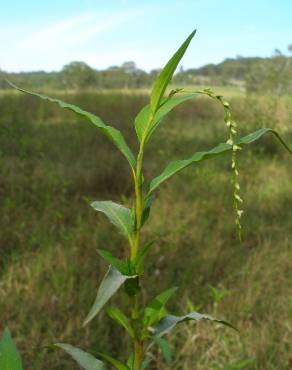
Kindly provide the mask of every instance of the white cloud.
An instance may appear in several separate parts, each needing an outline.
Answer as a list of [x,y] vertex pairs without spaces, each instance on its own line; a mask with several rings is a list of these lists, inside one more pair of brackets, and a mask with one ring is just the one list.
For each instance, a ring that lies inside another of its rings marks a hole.
[[[31,70],[38,70],[42,69],[49,70],[53,70],[60,69],[64,64],[74,60],[83,60],[88,63],[84,58],[88,50],[92,49],[93,40],[95,47],[101,39],[98,36],[118,29],[134,18],[143,15],[145,10],[141,9],[137,10],[126,10],[123,12],[107,14],[88,13],[54,22],[56,23],[46,25],[41,28],[36,28],[36,26],[26,34],[22,32],[10,34],[10,43],[3,39],[7,44],[5,55],[1,59],[1,68],[8,71]],[[0,28],[0,40],[2,39]]]

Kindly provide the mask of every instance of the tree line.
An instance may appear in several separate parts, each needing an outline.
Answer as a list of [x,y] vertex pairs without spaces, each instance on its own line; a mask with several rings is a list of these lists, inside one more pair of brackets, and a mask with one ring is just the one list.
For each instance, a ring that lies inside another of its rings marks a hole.
[[[251,57],[243,57],[229,58],[218,64],[209,64],[199,68],[184,69],[182,66],[174,77],[174,83],[181,86],[194,85],[226,86],[235,85],[244,86],[248,92],[252,93],[265,94],[273,93],[279,95],[292,93],[292,56],[283,54],[280,50],[275,50],[273,55],[269,58]],[[84,62],[80,61],[74,61],[64,66],[61,71],[55,72],[47,72],[43,71],[29,72],[10,73],[0,70],[0,89],[8,89],[9,87],[5,80],[7,78],[19,85],[30,89],[59,90],[98,89],[137,89],[150,87],[159,72],[158,69],[147,72],[137,67],[134,61],[129,61],[125,62],[120,66],[112,66],[103,70],[96,70]],[[288,48],[288,52],[292,54],[292,44]]]

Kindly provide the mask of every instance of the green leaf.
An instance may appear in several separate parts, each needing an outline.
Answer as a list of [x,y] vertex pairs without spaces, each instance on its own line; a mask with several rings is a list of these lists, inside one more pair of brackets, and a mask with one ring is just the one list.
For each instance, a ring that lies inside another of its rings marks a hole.
[[45,95],[29,91],[18,87],[9,81],[7,81],[12,87],[22,92],[41,98],[41,99],[49,101],[58,105],[62,108],[72,111],[77,114],[87,119],[97,127],[105,136],[109,138],[125,157],[128,161],[132,168],[134,168],[136,162],[133,154],[131,150],[128,146],[121,132],[117,129],[105,124],[99,117],[89,112],[83,110],[77,106],[64,102],[58,99],[52,98]]
[[101,352],[97,352],[98,355],[107,361],[115,367],[116,369],[121,370],[130,370],[130,368],[126,365],[120,361],[107,354]]
[[135,129],[140,142],[141,142],[145,135],[146,143],[154,131],[161,122],[164,117],[173,109],[178,105],[199,95],[199,91],[198,93],[194,92],[193,94],[187,95],[173,96],[168,98],[164,100],[162,104],[154,115],[152,120],[150,123],[150,118],[151,114],[150,105],[146,105],[138,114],[135,120]]
[[152,195],[146,198],[144,207],[142,217],[141,225],[143,226],[148,219],[150,214],[151,207],[153,203],[154,198]]
[[56,343],[55,346],[60,348],[67,352],[83,369],[88,370],[104,370],[106,369],[104,363],[96,358],[92,355],[78,348],[68,344],[62,343]]
[[83,326],[87,325],[100,311],[103,307],[108,301],[118,290],[125,282],[128,279],[134,278],[137,276],[129,276],[125,275],[110,265],[109,269],[104,277],[98,290],[96,298],[94,304],[84,322]]
[[137,115],[135,119],[134,124],[137,136],[140,142],[141,142],[148,125],[150,125],[150,113],[151,113],[149,104],[147,104],[147,105],[143,107]]
[[131,352],[127,360],[127,365],[131,370],[133,366],[134,356],[133,352]]
[[154,114],[159,106],[162,98],[167,87],[178,65],[189,45],[196,32],[197,31],[193,31],[184,42],[181,46],[172,57],[165,66],[154,83],[151,94],[150,103],[152,113]]
[[137,273],[142,274],[143,272],[143,263],[144,259],[150,250],[154,243],[154,241],[150,241],[152,242],[147,243],[144,247],[139,250],[136,258],[134,263],[137,271]]
[[108,218],[118,229],[121,233],[127,236],[130,241],[132,238],[134,227],[133,219],[131,214],[131,210],[123,206],[118,204],[111,201],[94,201],[91,205],[95,210],[104,213]]
[[134,338],[134,332],[132,327],[131,326],[130,322],[126,316],[117,308],[111,307],[107,307],[105,310],[106,312],[109,316],[123,327],[125,328],[129,335],[133,338]]
[[229,323],[225,321],[216,319],[209,315],[203,314],[201,314],[197,312],[193,312],[184,316],[167,315],[160,320],[156,326],[154,331],[154,335],[157,336],[161,336],[167,333],[176,326],[176,325],[186,321],[196,321],[198,322],[204,320],[216,322],[227,326],[232,328],[237,331],[238,330]]
[[130,261],[124,261],[117,258],[113,256],[111,252],[105,250],[99,249],[97,251],[102,258],[114,267],[120,272],[125,275],[129,275],[131,274]]
[[172,361],[172,352],[168,341],[158,336],[154,336],[153,339],[155,343],[159,346],[166,361],[168,365],[170,365]]
[[177,286],[166,290],[154,298],[146,307],[144,313],[144,324],[145,326],[149,326],[153,324],[159,320],[164,311],[164,307],[167,302],[175,292],[177,290]]
[[6,328],[3,333],[0,343],[0,369],[3,370],[22,370],[22,363],[21,358],[17,350],[8,328]]
[[[209,151],[199,152],[196,153],[188,159],[182,160],[173,161],[166,167],[162,173],[151,181],[148,196],[160,185],[175,174],[192,164],[196,162],[200,162],[204,160],[209,159],[227,152],[232,150],[232,145],[225,143],[221,143]],[[235,143],[237,145],[244,145],[249,144],[259,139],[260,137],[269,132],[273,133],[280,141],[289,152],[292,153],[289,148],[278,134],[277,132],[269,128],[262,128],[246,136],[236,140]]]

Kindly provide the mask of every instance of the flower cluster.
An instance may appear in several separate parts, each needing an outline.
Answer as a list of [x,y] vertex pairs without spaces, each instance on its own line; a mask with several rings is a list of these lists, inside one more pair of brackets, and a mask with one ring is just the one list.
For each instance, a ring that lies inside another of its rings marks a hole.
[[236,144],[237,128],[237,124],[232,118],[230,107],[229,103],[225,101],[220,96],[220,100],[224,108],[224,120],[226,124],[228,131],[228,137],[227,144],[232,145],[232,155],[231,162],[232,174],[233,196],[233,201],[235,212],[235,221],[238,232],[238,237],[241,242],[241,232],[242,228],[241,223],[241,219],[243,212],[240,205],[244,202],[240,196],[240,187],[238,179],[239,174],[237,166],[237,152],[242,148]]

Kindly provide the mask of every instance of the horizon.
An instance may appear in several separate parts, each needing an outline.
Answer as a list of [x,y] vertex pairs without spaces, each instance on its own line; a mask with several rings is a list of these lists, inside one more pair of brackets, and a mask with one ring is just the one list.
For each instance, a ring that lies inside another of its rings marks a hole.
[[[229,58],[234,60],[239,56],[246,58],[251,57],[270,57],[275,49],[279,49],[286,54],[287,47],[292,41],[292,26],[289,14],[292,14],[292,2],[285,0],[267,5],[263,0],[250,0],[237,2],[237,6],[230,0],[192,0],[170,1],[158,0],[140,1],[138,6],[134,0],[110,0],[106,3],[99,1],[90,1],[64,0],[61,4],[54,0],[39,7],[37,0],[29,0],[15,8],[13,2],[6,4],[1,13],[0,39],[5,51],[0,60],[0,69],[9,73],[28,72],[58,72],[67,64],[74,61],[82,61],[94,69],[103,70],[113,66],[118,66],[127,61],[134,61],[139,69],[148,71],[161,68],[181,43],[193,29],[197,29],[197,33],[181,64],[185,69],[199,68],[208,64],[218,64]],[[148,28],[141,26],[141,17]],[[167,15],[164,14],[165,3],[167,8]]]
[[[80,63],[84,63],[88,66],[94,71],[99,72],[105,71],[115,67],[122,68],[123,64],[128,62],[132,63],[133,62],[138,70],[142,70],[148,74],[152,72],[150,71],[160,70],[164,67],[163,65],[154,69],[150,70],[145,70],[138,65],[135,61],[129,60],[124,60],[121,64],[117,65],[109,65],[102,69],[98,69],[92,66],[81,60],[73,60],[67,64],[68,65],[75,62]],[[232,58],[228,57],[221,61],[217,63],[208,63],[201,66],[195,67],[190,66],[189,68],[183,68],[183,72],[190,70],[203,68],[209,65],[219,65],[223,63],[228,60],[232,60],[233,61],[241,59],[268,59],[273,57],[273,55],[265,57],[253,56],[243,56],[239,55]],[[11,71],[13,72],[2,70],[0,67],[0,72],[11,74],[19,74],[42,73],[60,73],[66,65],[65,65],[58,70],[39,70],[15,71]],[[283,57],[292,58],[292,56],[283,53]],[[179,71],[179,66],[175,73],[176,75]]]

